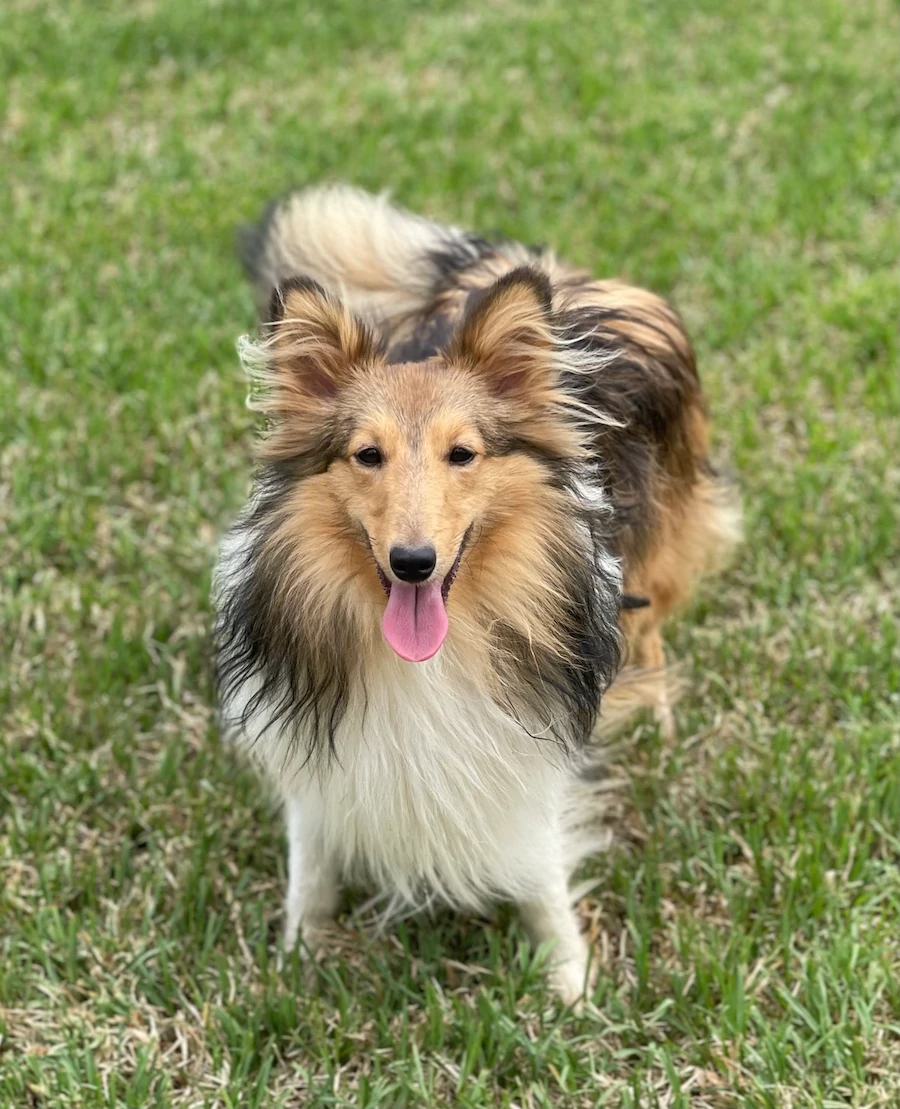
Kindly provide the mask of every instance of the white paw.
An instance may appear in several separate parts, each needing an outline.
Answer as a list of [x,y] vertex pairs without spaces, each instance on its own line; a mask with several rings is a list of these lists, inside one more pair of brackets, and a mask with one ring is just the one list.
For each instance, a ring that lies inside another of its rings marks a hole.
[[279,970],[283,970],[286,962],[295,953],[302,960],[319,961],[326,951],[328,946],[330,921],[304,921],[301,926],[300,921],[288,921],[285,927],[282,947],[278,957]]
[[551,985],[558,997],[566,1006],[575,1006],[579,1011],[586,994],[590,994],[596,982],[596,968],[591,961],[589,966],[589,953],[586,944],[584,950],[576,954],[572,953],[568,957],[551,964],[549,975]]

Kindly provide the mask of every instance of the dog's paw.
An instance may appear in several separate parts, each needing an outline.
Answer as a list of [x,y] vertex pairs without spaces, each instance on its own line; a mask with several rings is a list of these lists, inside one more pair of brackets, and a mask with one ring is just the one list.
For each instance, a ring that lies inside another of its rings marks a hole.
[[278,970],[283,971],[289,960],[295,955],[304,963],[319,962],[323,959],[329,949],[330,931],[332,926],[330,922],[305,922],[285,929],[282,945],[278,953]]
[[666,742],[673,742],[676,737],[676,724],[673,711],[667,700],[655,706],[654,711],[654,716],[662,738]]
[[596,983],[596,968],[588,965],[588,961],[586,957],[570,958],[557,963],[550,967],[550,983],[559,1000],[566,1006],[573,1007],[576,1013],[581,1012],[586,994],[590,995]]

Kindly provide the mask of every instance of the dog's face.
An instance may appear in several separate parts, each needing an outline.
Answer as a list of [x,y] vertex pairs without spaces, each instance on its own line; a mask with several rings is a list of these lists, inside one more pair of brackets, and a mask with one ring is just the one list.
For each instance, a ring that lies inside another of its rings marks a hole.
[[347,590],[380,613],[383,636],[401,658],[420,662],[438,651],[448,630],[447,602],[459,574],[459,590],[471,604],[479,588],[485,610],[519,609],[521,624],[534,596],[546,607],[559,582],[553,560],[564,556],[558,535],[559,491],[552,486],[552,466],[577,458],[582,447],[576,426],[561,408],[546,284],[527,270],[499,282],[463,321],[458,334],[442,355],[423,363],[390,365],[370,330],[312,284],[295,281],[277,292],[268,343],[270,391],[261,407],[275,418],[261,450],[263,460],[297,472],[301,479],[287,501],[274,544],[297,546],[296,569],[325,598]]
[[488,399],[450,367],[437,360],[430,364],[383,367],[371,371],[364,384],[358,384],[338,403],[349,432],[340,456],[330,465],[331,491],[367,541],[378,567],[389,582],[448,580],[470,529],[488,516],[507,460],[488,453],[481,414]]

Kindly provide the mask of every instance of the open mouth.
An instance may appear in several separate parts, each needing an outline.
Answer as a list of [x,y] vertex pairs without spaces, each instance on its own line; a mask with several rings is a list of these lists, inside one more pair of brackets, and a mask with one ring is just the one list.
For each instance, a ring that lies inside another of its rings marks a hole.
[[442,581],[430,581],[419,584],[389,581],[376,559],[376,568],[382,585],[389,599],[382,621],[382,632],[389,645],[399,657],[412,662],[422,662],[434,656],[440,648],[447,634],[449,623],[446,611],[446,603],[469,538],[471,526],[464,536],[453,565]]

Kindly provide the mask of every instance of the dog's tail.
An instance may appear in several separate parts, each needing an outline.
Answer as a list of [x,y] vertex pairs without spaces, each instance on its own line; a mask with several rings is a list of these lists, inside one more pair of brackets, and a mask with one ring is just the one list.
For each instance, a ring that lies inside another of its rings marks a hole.
[[255,289],[261,311],[266,309],[275,286],[292,276],[308,276],[342,299],[358,315],[387,321],[425,308],[446,277],[480,258],[491,247],[484,240],[453,227],[447,227],[389,205],[387,200],[343,184],[303,189],[271,204],[259,224],[245,228],[238,235],[239,256]]

